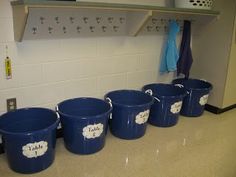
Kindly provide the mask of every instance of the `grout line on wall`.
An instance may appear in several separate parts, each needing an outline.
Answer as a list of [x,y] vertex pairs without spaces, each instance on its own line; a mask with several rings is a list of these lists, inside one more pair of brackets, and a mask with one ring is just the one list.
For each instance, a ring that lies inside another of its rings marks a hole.
[[[87,77],[83,77],[76,79],[69,79],[53,82],[46,82],[43,84],[33,84],[29,86],[25,86],[17,87],[17,90],[19,87],[19,89],[32,87],[39,86],[47,86],[57,84],[69,82],[79,81],[84,80],[98,78],[94,76],[90,77],[86,76]],[[0,91],[2,91],[9,90],[9,89],[1,89]],[[15,87],[12,87],[11,89],[15,89]],[[120,74],[125,74],[123,73],[122,73]],[[108,74],[109,76],[111,75],[109,74]]]
[[46,84],[46,82],[42,84],[43,83],[39,84],[34,84],[27,86],[22,86],[18,87],[18,86],[10,88],[8,88],[0,89],[0,91],[4,91],[15,90],[21,89],[30,88],[41,86],[49,86],[53,85],[66,83],[69,82],[79,81],[89,79],[93,79],[97,77],[84,77],[82,78],[76,79],[72,79],[54,82],[47,82]]
[[110,77],[122,75],[126,75],[126,73],[124,72],[120,72],[118,73],[114,73],[106,74],[98,76],[98,78],[106,77]]
[[[105,74],[100,74],[99,76],[95,77],[96,76],[89,77],[89,76],[73,79],[67,79],[54,82],[44,82],[43,84],[43,82],[39,84],[32,84],[28,86],[22,86],[18,87],[18,86],[10,88],[2,89],[0,91],[6,91],[6,90],[19,88],[20,89],[28,88],[38,86],[47,86],[51,85],[60,84],[71,82],[81,81],[84,80],[97,78],[96,88],[98,86],[98,82],[99,78],[106,77],[111,77],[115,76],[126,75],[127,78],[126,78],[128,81],[128,74],[132,74],[146,72],[155,72],[155,70],[150,70],[146,69],[144,70],[140,69],[136,71],[126,72],[121,72]],[[126,87],[128,84],[129,83],[126,83]]]
[[[118,57],[123,57],[136,56],[140,56],[140,54],[135,53],[133,54],[126,54],[118,55],[104,56],[88,57],[73,58],[60,60],[56,61],[52,59],[51,61],[45,61],[40,63],[43,64],[48,64],[59,63],[74,62],[79,61],[77,62],[84,61],[99,60],[105,59],[103,60],[108,60],[112,58],[112,59]],[[17,64],[20,65],[28,65],[26,64]],[[144,55],[146,54],[141,54]],[[146,55],[148,55],[147,53]],[[30,62],[29,64],[31,64]]]

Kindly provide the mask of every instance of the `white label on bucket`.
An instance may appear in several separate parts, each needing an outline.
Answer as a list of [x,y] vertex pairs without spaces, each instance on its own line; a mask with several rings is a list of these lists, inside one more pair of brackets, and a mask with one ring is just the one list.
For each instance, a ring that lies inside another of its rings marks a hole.
[[207,103],[209,95],[209,94],[202,96],[199,101],[199,104],[203,106]]
[[22,147],[23,155],[27,157],[28,158],[36,158],[40,156],[43,156],[46,152],[48,148],[48,143],[44,141],[40,141],[40,142],[31,143],[27,144],[26,145]]
[[83,136],[88,139],[93,139],[99,137],[100,137],[100,136],[103,132],[103,126],[104,128],[103,124],[99,123],[100,124],[89,125],[83,128]]
[[135,122],[138,124],[143,124],[147,122],[149,116],[150,110],[145,110],[147,111],[140,112],[136,117]]
[[182,107],[182,101],[178,101],[180,102],[177,102],[171,105],[171,107],[170,112],[174,114],[178,114],[180,111]]

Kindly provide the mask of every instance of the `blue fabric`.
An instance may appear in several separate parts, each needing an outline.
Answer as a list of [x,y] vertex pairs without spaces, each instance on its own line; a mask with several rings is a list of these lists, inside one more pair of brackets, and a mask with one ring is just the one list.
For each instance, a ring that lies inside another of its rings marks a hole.
[[190,71],[193,61],[192,53],[190,45],[191,41],[191,22],[186,20],[185,22],[184,20],[184,26],[182,38],[180,50],[180,56],[179,60],[177,64],[177,75],[184,74],[186,79],[187,77],[188,79]]
[[169,30],[168,38],[166,44],[163,54],[160,67],[160,71],[161,73],[170,72],[177,70],[177,64],[179,57],[178,50],[176,46],[176,37],[180,29],[179,25],[175,22],[177,21],[172,20],[170,23]]

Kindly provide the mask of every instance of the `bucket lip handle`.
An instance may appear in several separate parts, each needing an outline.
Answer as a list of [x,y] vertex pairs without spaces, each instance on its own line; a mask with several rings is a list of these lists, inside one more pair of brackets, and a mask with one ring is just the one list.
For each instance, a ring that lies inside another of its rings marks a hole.
[[55,110],[57,113],[59,110],[59,109],[58,105],[56,105]]
[[[185,88],[183,84],[174,84],[174,86],[181,88]],[[186,94],[184,95],[189,94],[190,94],[190,92],[186,90]]]
[[147,94],[148,94],[153,97],[156,101],[160,102],[160,99],[156,98],[158,97],[153,96],[153,91],[150,89],[148,89],[144,92]]
[[109,104],[111,108],[113,107],[111,98],[107,97],[105,99]]
[[151,95],[152,96],[153,95],[153,91],[151,89],[147,89],[146,91],[145,89],[145,93]]
[[57,118],[60,119],[60,116],[58,112],[56,112]]
[[184,88],[184,85],[180,84],[175,84],[173,85],[180,88]]
[[160,99],[156,98],[158,97],[153,96],[153,97],[156,101],[160,102]]
[[[113,107],[112,102],[112,100],[108,97],[106,97],[105,99],[109,104],[112,110]],[[109,119],[112,120],[112,111],[109,116]]]
[[207,80],[203,78],[199,79],[200,80],[206,82],[207,82]]

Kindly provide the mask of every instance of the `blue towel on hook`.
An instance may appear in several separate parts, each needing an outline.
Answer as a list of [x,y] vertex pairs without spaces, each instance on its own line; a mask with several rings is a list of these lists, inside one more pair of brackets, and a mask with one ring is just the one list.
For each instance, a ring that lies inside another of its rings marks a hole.
[[176,71],[177,69],[177,64],[179,57],[179,53],[176,44],[176,37],[178,33],[180,30],[180,28],[176,21],[173,20],[170,22],[169,29],[168,37],[165,48],[163,52],[160,68],[160,72],[162,73]]

